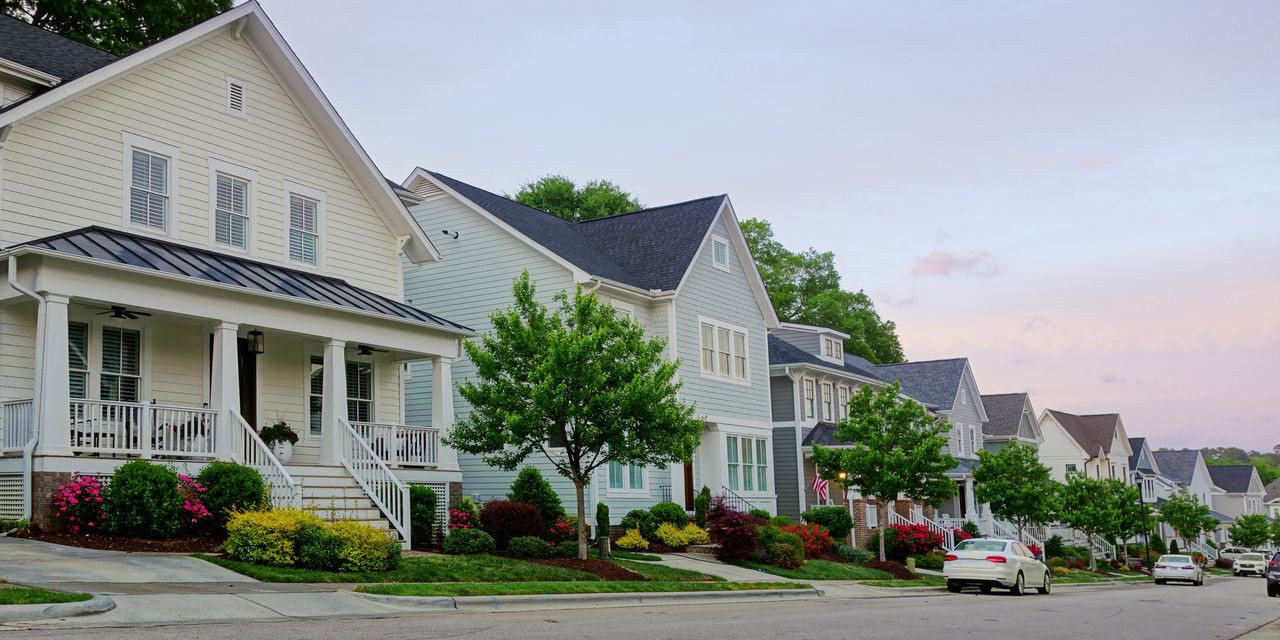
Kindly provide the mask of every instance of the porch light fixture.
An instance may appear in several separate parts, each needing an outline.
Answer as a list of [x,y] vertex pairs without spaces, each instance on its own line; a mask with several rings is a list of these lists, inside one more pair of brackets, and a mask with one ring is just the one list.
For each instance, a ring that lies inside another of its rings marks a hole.
[[847,473],[844,471],[840,471],[838,474],[838,479],[843,482],[847,479]]
[[254,330],[247,333],[249,339],[248,344],[248,351],[256,355],[262,355],[264,352],[264,333],[258,330]]

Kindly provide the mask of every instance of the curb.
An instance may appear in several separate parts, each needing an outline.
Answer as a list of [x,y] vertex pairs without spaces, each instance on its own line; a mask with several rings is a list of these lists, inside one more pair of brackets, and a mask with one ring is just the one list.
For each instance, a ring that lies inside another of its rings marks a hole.
[[58,618],[65,618],[92,615],[106,612],[115,608],[115,603],[111,598],[98,595],[87,601],[47,605],[8,605],[0,610],[0,622],[25,621]]
[[703,604],[817,599],[825,595],[821,589],[790,589],[784,590],[685,592],[658,592],[526,595],[438,597],[392,596],[354,592],[358,596],[383,604],[404,607],[433,610],[453,610],[484,612],[613,607],[650,606],[678,604]]

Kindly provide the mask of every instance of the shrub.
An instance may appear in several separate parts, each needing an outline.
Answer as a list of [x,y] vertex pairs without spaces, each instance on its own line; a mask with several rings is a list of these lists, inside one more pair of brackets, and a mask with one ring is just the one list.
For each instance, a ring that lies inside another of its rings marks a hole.
[[836,553],[842,558],[851,563],[858,564],[864,564],[870,561],[875,556],[870,551],[858,547],[846,545],[839,545],[836,549]]
[[252,467],[223,461],[214,461],[202,469],[196,479],[206,488],[200,499],[211,514],[205,524],[206,529],[225,527],[227,520],[233,512],[260,509],[266,504],[267,489],[260,473]]
[[596,529],[595,531],[597,540],[608,536],[610,527],[609,508],[607,504],[601,502],[596,505]]
[[959,528],[951,529],[954,542],[957,543],[973,538],[971,534],[963,529]]
[[695,523],[700,527],[707,528],[708,524],[707,519],[711,504],[711,494],[709,488],[704,486],[695,498]]
[[816,524],[810,523],[785,526],[780,528],[782,531],[794,534],[800,537],[803,543],[803,550],[807,558],[815,558],[831,550],[835,544],[827,530]]
[[436,536],[436,508],[438,497],[434,490],[428,487],[419,485],[409,485],[410,499],[410,514],[411,538],[414,546],[423,547],[429,546],[433,543]]
[[964,531],[969,534],[969,537],[974,538],[981,537],[981,532],[977,524],[971,521],[965,521],[961,528]]
[[309,569],[328,571],[338,571],[342,564],[342,556],[344,541],[329,527],[322,524],[306,522],[299,525],[297,532],[297,565]]
[[640,531],[641,536],[647,540],[651,540],[655,538],[657,524],[654,520],[652,515],[649,511],[641,509],[637,509],[628,512],[622,519],[620,523],[621,528],[625,531],[632,529],[636,529]]
[[832,539],[838,541],[847,540],[853,528],[853,521],[849,512],[844,507],[828,506],[826,507],[818,507],[805,511],[802,515],[802,519],[806,522],[820,525],[828,531]]
[[1066,560],[1068,570],[1082,570],[1086,569],[1088,565],[1086,562],[1079,560],[1075,558],[1070,558]]
[[1034,543],[1030,543],[1026,545],[1028,550],[1036,557],[1044,557],[1042,548],[1038,545]]
[[719,545],[717,554],[722,557],[736,559],[744,559],[750,554],[760,548],[759,528],[764,522],[760,519],[732,509],[725,505],[723,498],[718,497],[712,500],[708,515],[709,534],[712,542]]
[[797,546],[803,552],[804,541],[799,535],[766,525],[762,525],[758,527],[759,540],[759,548],[766,550],[771,549],[773,545],[780,542]]
[[143,460],[134,460],[121,465],[106,488],[104,504],[110,530],[119,534],[151,538],[166,538],[174,535],[181,526],[183,499],[179,492],[179,480],[173,469]]
[[1157,553],[1162,554],[1167,553],[1167,548],[1162,537],[1157,533],[1155,536],[1150,538],[1151,550]]
[[800,568],[804,565],[805,559],[805,555],[799,547],[783,542],[775,542],[769,549],[770,560],[773,565],[783,568],[794,569]]
[[569,517],[561,516],[555,520],[545,533],[543,537],[554,546],[566,542],[571,542],[576,543],[578,530],[578,521],[576,517]]
[[53,509],[55,521],[72,534],[80,533],[83,526],[85,531],[94,531],[102,529],[106,516],[103,512],[104,499],[102,486],[97,478],[73,474],[70,481],[58,487],[53,493]]
[[541,515],[544,528],[549,528],[555,523],[557,519],[565,516],[565,511],[561,501],[551,485],[543,476],[537,468],[530,466],[526,466],[521,470],[513,483],[507,496],[509,501],[527,503],[535,506]]
[[1072,574],[1072,570],[1066,567],[1062,566],[1053,566],[1052,569],[1053,574],[1057,576],[1069,576]]
[[688,539],[681,528],[669,522],[664,522],[657,527],[655,534],[656,538],[665,545],[672,548],[681,548],[686,547],[689,543]]
[[443,543],[443,550],[445,554],[464,555],[492,554],[496,549],[496,544],[493,537],[484,531],[472,528],[473,529],[455,529],[446,537]]
[[578,554],[578,544],[576,542],[561,543],[552,547],[552,557],[569,558],[576,558]]
[[1234,561],[1230,559],[1222,558],[1218,558],[1215,561],[1214,567],[1220,569],[1225,569],[1229,570],[1233,569]]
[[656,525],[660,525],[664,523],[669,523],[674,525],[678,528],[682,528],[689,522],[689,518],[684,509],[677,504],[673,502],[666,501],[657,503],[650,508],[650,513]]
[[181,512],[182,518],[181,527],[185,529],[192,529],[200,527],[202,521],[206,521],[210,518],[211,514],[202,501],[202,495],[206,492],[206,488],[198,481],[184,474],[176,474],[179,481],[178,491],[182,501],[181,506]]
[[613,543],[620,548],[627,549],[648,549],[649,543],[643,536],[638,528],[632,528],[626,530],[625,534]]
[[786,516],[779,515],[772,518],[769,522],[770,526],[779,527],[786,526],[794,524],[794,521],[790,518]]
[[541,514],[536,506],[527,503],[504,500],[494,500],[485,504],[481,512],[480,522],[482,529],[493,537],[499,550],[505,550],[508,542],[511,538],[525,536],[541,536],[544,532]]
[[753,508],[748,510],[748,515],[766,521],[766,522],[772,518],[772,514],[768,511],[764,509]]
[[471,498],[467,496],[463,496],[452,506],[450,514],[450,527],[454,529],[454,516],[453,511],[458,511],[459,524],[465,524],[469,526],[459,526],[456,528],[473,528],[479,526],[480,518],[480,506]]
[[1067,560],[1063,558],[1059,557],[1053,557],[1046,560],[1046,565],[1053,568],[1066,568],[1067,564]]
[[452,508],[449,511],[449,518],[448,527],[451,531],[457,529],[472,529],[477,528],[478,516],[474,516],[468,511]]
[[704,529],[693,523],[689,523],[681,530],[690,545],[707,545],[710,541],[709,533]]
[[920,556],[916,556],[916,567],[922,569],[926,569],[942,571],[944,562],[943,552],[935,550]]
[[881,570],[887,572],[895,579],[910,580],[917,579],[917,576],[913,573],[904,565],[898,562],[892,560],[883,562],[876,560],[872,560],[865,563],[865,567]]
[[1168,553],[1173,554],[1179,554],[1179,547],[1176,539],[1170,541]]
[[1205,543],[1209,548],[1214,549],[1218,549],[1218,544],[1213,540],[1209,538],[1205,538]]
[[1064,546],[1064,557],[1071,559],[1073,558],[1088,563],[1092,553],[1087,547],[1079,546]]
[[[908,525],[895,525],[882,529],[885,540],[886,557],[899,561],[910,555],[922,555],[941,546],[943,537],[922,524],[910,524]],[[879,537],[883,533],[878,529],[868,537],[866,548],[878,554],[879,546]]]
[[508,552],[511,556],[519,558],[543,558],[550,557],[553,553],[553,547],[549,542],[538,537],[530,536],[513,537],[508,543]]
[[296,509],[281,509],[238,512],[232,515],[227,524],[228,537],[225,546],[226,552],[235,559],[258,564],[282,566],[292,566],[297,560],[297,545],[300,529],[304,527],[325,527],[324,523],[312,513]]
[[401,552],[401,543],[389,537],[387,531],[354,521],[338,521],[331,524],[331,529],[343,542],[340,571],[349,572],[377,572],[393,570],[398,564]]
[[1059,558],[1064,557],[1064,541],[1060,535],[1054,534],[1045,540],[1045,552],[1047,557],[1052,558]]

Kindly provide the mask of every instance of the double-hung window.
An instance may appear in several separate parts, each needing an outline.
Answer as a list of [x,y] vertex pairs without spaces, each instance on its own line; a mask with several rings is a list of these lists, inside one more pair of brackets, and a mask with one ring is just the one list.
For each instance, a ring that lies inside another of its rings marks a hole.
[[719,377],[748,382],[748,333],[744,330],[703,318],[700,322],[700,330],[702,362],[702,371],[705,376]]
[[849,397],[849,387],[841,386],[838,391],[838,396],[837,419],[843,419],[847,416]]
[[70,397],[74,399],[83,399],[88,398],[89,384],[89,324],[80,322],[68,322],[68,335],[69,357],[68,361]]
[[728,271],[729,269],[727,258],[728,248],[728,240],[720,236],[712,236],[712,258],[713,266],[724,271]]
[[99,398],[104,400],[135,403],[139,401],[141,381],[140,355],[141,347],[141,333],[137,330],[105,325],[102,329],[102,362],[99,380]]
[[609,490],[613,492],[644,492],[646,489],[644,467],[639,465],[610,462],[608,470]]
[[834,391],[834,386],[830,383],[822,383],[822,392],[823,420],[829,420],[833,419]]
[[129,221],[131,225],[164,232],[168,232],[168,221],[171,198],[170,187],[170,165],[171,161],[169,157],[138,148],[132,148],[130,156],[129,207]]
[[322,432],[323,404],[324,385],[323,380],[323,358],[319,356],[310,356],[310,363],[308,389],[308,415],[309,431],[312,436],[319,436]]
[[728,484],[729,490],[748,492],[767,492],[769,488],[768,451],[768,439],[729,435],[726,438],[726,453]]
[[878,509],[876,504],[869,503],[865,505],[865,515],[866,525],[868,529],[873,529],[878,528]]
[[816,393],[816,384],[814,380],[810,379],[804,379],[803,384],[804,390],[805,416],[810,419],[815,417]]
[[373,373],[373,365],[367,362],[346,361],[348,420],[355,422],[372,422],[373,410],[372,383]]
[[969,428],[970,444],[969,451],[971,455],[976,456],[979,447],[978,434],[978,426],[970,426]]
[[739,456],[739,438],[736,436],[726,436],[726,448],[727,476],[728,488],[732,491],[737,491],[741,490],[741,466]]
[[249,230],[249,197],[250,185],[249,181],[218,171],[215,175],[214,220],[214,239],[216,244],[240,250],[247,250]]
[[315,199],[296,194],[290,194],[289,235],[289,259],[312,267],[318,265],[319,243],[319,220],[320,202]]

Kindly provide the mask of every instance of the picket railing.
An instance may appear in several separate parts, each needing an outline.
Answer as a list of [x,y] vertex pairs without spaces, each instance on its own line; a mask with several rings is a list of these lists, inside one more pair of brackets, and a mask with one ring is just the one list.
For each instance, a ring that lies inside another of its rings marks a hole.
[[1208,561],[1215,562],[1219,556],[1218,550],[1213,548],[1208,545],[1196,540],[1193,540],[1189,543],[1192,550],[1200,553],[1206,557]]
[[24,448],[34,432],[33,407],[33,400],[19,400],[0,403],[0,452],[9,451],[20,451]]
[[215,432],[218,414],[210,409],[86,399],[77,399],[70,402],[70,441],[72,450],[80,453],[128,455],[137,455],[143,458],[158,456],[211,459],[217,456]]
[[411,549],[410,506],[408,485],[397,478],[387,465],[372,448],[367,440],[345,418],[339,418],[340,430],[339,460],[399,534],[404,548]]
[[300,482],[292,477],[249,423],[234,408],[230,412],[234,424],[236,445],[233,456],[237,462],[258,470],[269,489],[269,498],[272,506],[276,508],[302,508],[302,487]]
[[439,429],[428,427],[403,425],[388,423],[351,422],[353,429],[369,443],[372,450],[389,466],[436,466],[439,444]]

